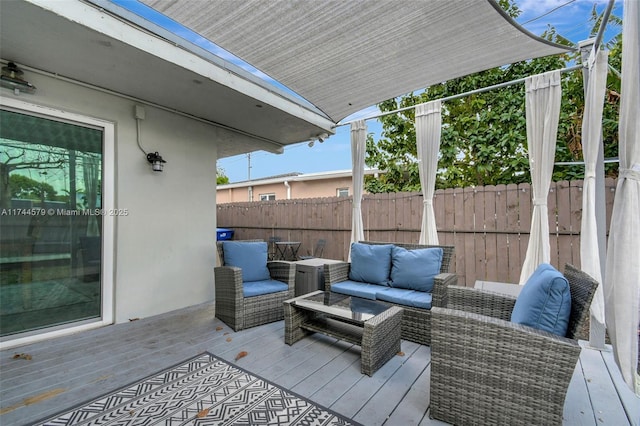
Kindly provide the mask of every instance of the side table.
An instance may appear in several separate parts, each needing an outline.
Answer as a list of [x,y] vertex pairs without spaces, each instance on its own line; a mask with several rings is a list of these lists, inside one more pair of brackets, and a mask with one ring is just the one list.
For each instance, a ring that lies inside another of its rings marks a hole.
[[314,258],[294,262],[296,265],[295,290],[295,296],[299,296],[305,294],[318,290],[324,290],[324,264],[343,263],[342,261],[330,259]]

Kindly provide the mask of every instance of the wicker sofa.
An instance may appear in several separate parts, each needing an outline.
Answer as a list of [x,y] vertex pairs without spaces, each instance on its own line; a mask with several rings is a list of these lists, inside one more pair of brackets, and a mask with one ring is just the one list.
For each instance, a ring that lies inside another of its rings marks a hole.
[[563,274],[569,284],[570,296],[570,312],[566,334],[563,336],[511,321],[516,297],[465,287],[448,287],[447,307],[433,308],[432,327],[430,401],[430,413],[433,418],[457,425],[489,425],[500,424],[523,425],[544,425],[561,424],[566,393],[581,351],[578,340],[589,317],[589,308],[598,283],[585,273],[567,264]]
[[[253,295],[249,297],[245,296],[246,284],[243,280],[243,272],[240,267],[225,265],[224,240],[217,243],[220,266],[214,268],[215,282],[215,316],[224,322],[236,331],[284,319],[283,301],[294,297],[295,289],[295,264],[283,261],[267,261],[267,251],[264,258],[271,279],[285,284],[282,291],[269,292],[265,294]],[[261,240],[244,240],[235,242],[264,242]]]
[[[449,272],[454,250],[454,246],[446,246],[424,245],[405,243],[368,242],[362,241],[361,244],[380,245],[391,244],[409,250],[429,248],[441,248],[443,255],[439,274],[435,276],[433,285],[431,306],[446,306],[446,287],[457,284],[457,276]],[[431,309],[411,306],[404,304],[383,301],[382,303],[399,306],[404,309],[402,324],[402,339],[428,345],[431,341]],[[346,262],[331,264],[325,264],[324,269],[325,291],[332,291],[332,286],[349,281],[351,263]],[[364,286],[370,285],[363,281]]]

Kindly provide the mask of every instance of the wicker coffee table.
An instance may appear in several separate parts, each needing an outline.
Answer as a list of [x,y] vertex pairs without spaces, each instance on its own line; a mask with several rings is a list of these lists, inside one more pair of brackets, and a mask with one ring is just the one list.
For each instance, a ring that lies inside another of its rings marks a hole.
[[317,332],[330,336],[361,346],[361,372],[370,376],[396,354],[400,351],[402,308],[375,301],[328,292],[316,291],[284,302],[285,330],[285,343],[291,345],[310,333]]

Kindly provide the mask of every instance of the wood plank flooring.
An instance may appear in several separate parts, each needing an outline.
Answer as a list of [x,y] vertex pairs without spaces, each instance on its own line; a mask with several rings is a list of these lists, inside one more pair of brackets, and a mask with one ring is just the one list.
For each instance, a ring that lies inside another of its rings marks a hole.
[[[440,425],[445,424],[429,418],[430,347],[402,341],[402,354],[394,357],[371,377],[360,374],[360,347],[318,334],[311,335],[291,346],[284,344],[284,322],[280,321],[236,333],[214,317],[213,305],[204,304],[159,316],[93,330],[0,352],[0,423],[4,426],[29,424],[117,389],[205,351],[214,354],[365,425]],[[640,402],[622,382],[610,352],[600,352],[584,349],[570,386],[565,407],[565,425],[638,425],[640,418]],[[32,359],[14,358],[14,354],[28,354]],[[236,361],[236,356],[243,351],[248,353]]]

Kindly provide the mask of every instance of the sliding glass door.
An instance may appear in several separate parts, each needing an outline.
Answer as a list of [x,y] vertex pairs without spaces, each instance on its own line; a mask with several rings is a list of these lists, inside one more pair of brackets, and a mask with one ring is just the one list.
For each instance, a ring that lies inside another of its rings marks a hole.
[[104,129],[97,126],[2,107],[0,114],[0,337],[28,334],[98,319],[102,317],[103,237],[103,169]]

